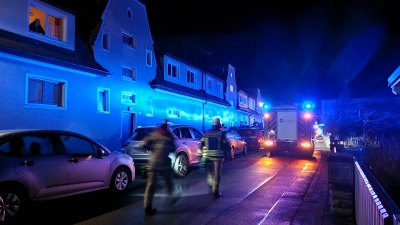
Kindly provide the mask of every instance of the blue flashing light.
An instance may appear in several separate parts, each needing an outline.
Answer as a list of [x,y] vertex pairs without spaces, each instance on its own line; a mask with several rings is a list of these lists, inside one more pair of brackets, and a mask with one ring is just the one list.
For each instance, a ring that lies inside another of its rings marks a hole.
[[264,109],[270,109],[272,107],[268,104],[264,104],[263,108],[264,106]]
[[307,110],[311,110],[315,107],[314,103],[310,102],[304,102],[303,105],[303,109]]

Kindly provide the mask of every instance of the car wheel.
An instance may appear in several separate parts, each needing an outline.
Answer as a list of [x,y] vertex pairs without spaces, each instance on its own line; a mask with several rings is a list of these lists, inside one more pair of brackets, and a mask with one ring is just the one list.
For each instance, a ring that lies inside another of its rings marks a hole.
[[127,188],[130,182],[130,176],[131,178],[130,172],[129,170],[125,168],[119,167],[114,172],[111,179],[110,187],[113,191],[118,192],[123,192],[128,189]]
[[3,187],[5,188],[0,188],[0,223],[6,222],[14,222],[20,219],[25,209],[27,202],[28,201],[26,192],[22,190],[18,187]]
[[247,155],[247,145],[244,145],[242,153],[243,155]]
[[186,154],[184,153],[179,153],[175,160],[175,162],[173,168],[173,173],[174,177],[181,178],[185,177],[187,174],[189,165],[188,162],[188,158]]

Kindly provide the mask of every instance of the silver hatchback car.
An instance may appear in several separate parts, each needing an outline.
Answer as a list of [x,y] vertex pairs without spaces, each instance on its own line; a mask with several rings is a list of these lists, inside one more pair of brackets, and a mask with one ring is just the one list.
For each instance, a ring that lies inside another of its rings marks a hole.
[[[168,128],[172,133],[175,139],[175,143],[177,148],[174,154],[169,154],[172,162],[173,175],[178,178],[185,177],[187,174],[189,166],[193,166],[199,163],[199,159],[197,151],[200,140],[203,136],[203,134],[195,128],[187,125],[169,125]],[[151,126],[145,127],[137,128],[131,137],[125,142],[124,146],[124,150],[126,154],[130,155],[133,159],[136,166],[143,166],[147,163],[150,158],[151,152],[146,149],[143,149],[143,144],[142,139],[157,128],[157,126]]]
[[127,189],[129,183],[135,179],[135,169],[133,159],[124,153],[111,151],[100,144],[86,137],[73,132],[50,130],[14,130],[0,131],[0,222],[15,220],[23,213],[29,200],[46,200],[79,194],[109,188],[118,193]]

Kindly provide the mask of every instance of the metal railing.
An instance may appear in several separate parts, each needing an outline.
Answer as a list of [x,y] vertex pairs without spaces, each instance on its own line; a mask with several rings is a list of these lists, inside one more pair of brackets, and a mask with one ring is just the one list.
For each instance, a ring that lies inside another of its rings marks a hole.
[[355,207],[355,215],[357,224],[362,225],[388,225],[386,224],[400,225],[400,210],[376,179],[368,168],[361,162],[355,160],[354,167]]

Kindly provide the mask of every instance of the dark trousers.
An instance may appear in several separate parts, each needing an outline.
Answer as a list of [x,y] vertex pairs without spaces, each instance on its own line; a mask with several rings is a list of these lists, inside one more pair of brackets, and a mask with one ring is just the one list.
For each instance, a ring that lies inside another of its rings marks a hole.
[[172,171],[169,169],[166,170],[148,170],[147,173],[147,185],[145,190],[144,203],[144,207],[147,208],[152,208],[153,206],[152,204],[154,197],[156,189],[157,181],[157,177],[160,172],[163,176],[168,190],[168,192],[171,196],[173,192],[173,190]]
[[212,191],[213,193],[217,193],[219,192],[219,188],[221,176],[222,161],[223,163],[224,159],[220,159],[222,160],[208,160],[207,165],[207,180],[208,184],[212,187]]

